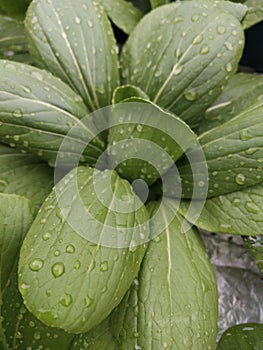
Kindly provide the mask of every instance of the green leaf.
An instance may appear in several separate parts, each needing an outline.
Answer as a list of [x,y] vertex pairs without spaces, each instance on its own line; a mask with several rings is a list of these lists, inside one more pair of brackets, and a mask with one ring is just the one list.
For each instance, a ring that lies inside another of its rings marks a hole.
[[207,109],[204,118],[201,122],[199,128],[200,133],[204,132],[222,124],[238,115],[252,106],[257,103],[261,104],[261,100],[263,97],[263,80],[262,76],[258,74],[239,73],[231,77],[226,87],[218,98],[211,107]]
[[148,217],[146,209],[139,199],[134,194],[129,183],[119,178],[116,172],[106,170],[102,172],[86,167],[74,169],[59,182],[41,208],[25,239],[21,250],[19,268],[19,287],[28,308],[38,318],[45,323],[54,327],[58,327],[72,333],[82,333],[88,331],[103,321],[118,304],[131,284],[138,272],[145,250],[148,237]]
[[151,5],[152,9],[153,9],[160,6],[167,4],[171,2],[171,0],[150,0]]
[[138,179],[142,179],[148,184],[154,183],[161,175],[165,173],[184,152],[189,147],[194,144],[196,137],[192,131],[181,119],[150,102],[141,98],[135,98],[135,103],[130,99],[126,99],[124,103],[120,103],[115,106],[110,117],[110,129],[108,139],[108,157],[109,167],[118,171],[121,176],[131,181]]
[[[30,66],[18,63],[0,60],[0,102],[1,106],[0,115],[0,141],[27,152],[33,153],[54,165],[61,143],[66,139],[68,140],[67,147],[64,151],[68,152],[65,161],[70,163],[72,158],[81,150],[86,149],[84,153],[84,161],[93,164],[105,145],[98,136],[86,147],[89,141],[97,135],[90,118],[90,127],[87,126],[80,120],[89,113],[80,96],[75,93],[63,82],[46,71]],[[67,135],[71,129],[70,135]]]
[[130,2],[142,12],[145,13],[149,12],[151,9],[150,0],[128,0],[126,1]]
[[111,332],[111,330],[109,322],[109,318],[108,318],[98,326],[94,328],[89,332],[84,334],[81,334],[75,337],[70,350],[77,350],[81,349],[90,350],[101,350],[105,349],[110,350],[118,350],[119,347]]
[[[263,236],[247,236],[249,237],[244,237],[244,243],[246,248],[252,257],[256,260],[259,269],[263,274]],[[261,233],[262,235],[262,230]]]
[[2,350],[14,349],[18,349],[22,350],[30,348],[36,349],[40,347],[58,350],[69,349],[73,336],[56,329],[49,328],[43,324],[27,311],[24,305],[20,294],[17,287],[17,267],[19,250],[25,235],[33,221],[35,214],[35,209],[31,202],[25,198],[16,195],[0,194],[0,238],[1,278],[1,313],[0,336],[0,346]]
[[240,324],[232,327],[225,331],[220,340],[216,350],[261,350],[263,346],[263,324],[251,323],[243,323],[245,324]]
[[172,200],[164,199],[158,212],[159,203],[152,203],[149,209],[154,214],[151,224],[151,232],[153,236],[162,228],[162,232],[149,243],[138,277],[120,304],[112,314],[111,318],[113,333],[121,345],[121,349],[148,349],[157,350],[165,348],[170,349],[213,349],[216,341],[217,327],[217,293],[215,277],[210,261],[206,253],[201,240],[194,229],[189,230],[186,234],[181,232],[182,223],[184,219],[176,212],[176,207]]
[[118,87],[114,90],[112,102],[113,105],[117,104],[124,101],[128,101],[132,98],[138,98],[144,100],[149,100],[149,97],[139,88],[135,86],[131,85],[125,85]]
[[23,22],[4,16],[0,15],[0,57],[8,59],[15,59],[28,52],[26,39],[24,31],[24,26]]
[[[263,183],[253,186],[231,193],[212,198],[207,200],[202,211],[198,219],[193,215],[197,212],[200,212],[200,203],[197,201],[181,201],[179,210],[187,219],[189,221],[201,228],[211,232],[218,232],[250,236],[262,235],[263,214],[262,210],[263,202]],[[188,213],[188,211],[191,202],[192,211]]]
[[54,180],[53,177],[53,170],[36,157],[27,154],[23,154],[7,146],[0,144],[0,192],[7,193],[12,193],[27,197],[29,199],[38,207],[43,203],[45,199],[52,189]]
[[27,8],[31,1],[32,0],[0,0],[0,9],[9,16],[23,19],[25,13]]
[[36,65],[47,69],[70,85],[74,90],[82,96],[89,109],[94,110],[111,104],[112,92],[119,83],[119,79],[116,44],[110,23],[100,4],[94,1],[84,0],[72,2],[71,0],[37,0],[32,3],[28,10],[25,22],[29,44],[29,48]]
[[261,0],[246,0],[241,2],[248,7],[248,11],[242,23],[243,28],[246,29],[247,29],[260,22],[263,20],[263,4]]
[[[199,136],[198,140],[202,147],[205,156],[209,174],[208,197],[212,197],[240,190],[258,183],[262,182],[263,176],[263,170],[262,166],[263,160],[263,138],[262,101],[259,101],[227,122],[206,132]],[[198,159],[199,151],[191,148],[187,153],[187,158],[185,157],[178,166],[179,171],[182,179],[182,190],[184,198],[191,198],[194,185],[191,170],[192,166],[202,166]],[[191,159],[191,165],[186,159]]]
[[133,6],[133,4],[124,0],[115,0],[114,3],[110,0],[100,0],[107,14],[114,24],[127,34],[130,34],[135,27],[143,16],[143,13],[137,8]]
[[159,7],[148,14],[142,19],[131,34],[124,46],[121,57],[122,75],[124,83],[134,84],[142,89],[150,98],[153,102],[168,109],[181,117],[193,127],[197,125],[204,112],[213,102],[221,92],[225,85],[227,80],[236,70],[242,53],[244,41],[242,28],[238,20],[232,15],[222,11],[214,4],[209,1],[204,0],[200,2],[192,1],[178,2]]

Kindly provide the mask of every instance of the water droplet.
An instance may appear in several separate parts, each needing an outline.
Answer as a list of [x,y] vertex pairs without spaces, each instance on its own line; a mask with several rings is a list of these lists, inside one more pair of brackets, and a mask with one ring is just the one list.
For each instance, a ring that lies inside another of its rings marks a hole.
[[76,24],[80,24],[81,23],[81,19],[80,18],[76,16],[75,19]]
[[199,181],[198,184],[199,187],[204,187],[205,183],[204,181]]
[[263,163],[263,158],[257,158],[257,162],[259,163]]
[[67,245],[66,249],[66,253],[73,254],[75,252],[75,248],[72,244],[68,244],[70,245]]
[[49,240],[51,238],[51,234],[48,232],[47,232],[42,235],[42,239],[45,241]]
[[220,228],[223,230],[227,230],[231,228],[231,225],[229,224],[222,223],[224,224],[220,224]]
[[42,259],[36,258],[34,259],[30,262],[29,266],[32,271],[37,271],[41,270],[42,266],[43,268],[44,262]]
[[136,127],[136,130],[139,132],[141,132],[143,128],[144,127],[140,124],[139,123]]
[[258,151],[258,148],[254,147],[252,147],[248,149],[245,151],[246,154],[251,155]]
[[41,335],[40,332],[36,332],[33,334],[33,338],[36,340],[40,340],[41,339]]
[[253,134],[252,136],[249,132],[249,130],[245,129],[243,130],[241,130],[239,135],[241,140],[244,141],[249,140],[253,138]]
[[208,46],[206,45],[202,46],[202,48],[200,50],[200,54],[207,54],[209,51],[210,50]]
[[222,25],[219,25],[217,28],[217,33],[221,35],[223,35],[226,31],[226,27]]
[[93,22],[90,20],[88,20],[88,26],[91,28],[95,27],[94,26]]
[[241,199],[236,197],[236,198],[233,199],[231,203],[233,204],[231,205],[237,206],[241,203]]
[[77,260],[74,265],[74,269],[77,270],[81,267],[81,264],[79,260]]
[[57,263],[53,265],[51,270],[54,277],[57,278],[63,275],[65,271],[65,267],[63,263],[62,262],[58,262],[60,263]]
[[29,323],[29,327],[34,328],[36,325],[34,321],[30,321]]
[[108,263],[109,262],[105,261],[101,263],[100,266],[100,270],[101,272],[105,272],[108,271]]
[[31,88],[27,87],[24,86],[23,88],[24,92],[28,93],[28,94],[32,93],[32,92]]
[[56,257],[60,256],[61,253],[60,250],[56,250],[54,253],[54,257],[55,255]]
[[244,175],[240,173],[237,175],[236,174],[235,180],[238,185],[244,185],[246,180],[246,179],[245,175]]
[[61,298],[59,302],[62,305],[66,307],[70,306],[72,304],[73,300],[72,296],[69,294],[65,293]]
[[233,49],[233,47],[232,43],[228,42],[225,42],[225,47],[230,51],[234,50]]
[[90,297],[87,295],[84,300],[85,306],[85,307],[89,307],[93,304],[94,300]]
[[183,70],[183,66],[181,66],[175,65],[172,72],[174,76],[175,75],[179,75]]
[[231,72],[233,68],[232,65],[231,61],[230,63],[229,61],[226,66],[227,67],[225,67],[227,72]]
[[47,220],[48,219],[44,218],[40,220],[40,224],[45,224]]
[[193,15],[191,18],[192,22],[197,22],[200,17],[197,15]]
[[196,100],[197,96],[196,92],[194,90],[190,89],[186,90],[185,90],[184,94],[183,94],[186,100],[187,99],[188,101],[192,101]]
[[200,34],[198,35],[194,38],[192,43],[196,45],[196,44],[200,44],[203,40],[203,36]]
[[17,109],[11,114],[15,117],[22,117],[22,115],[23,115],[21,110],[19,109]]
[[247,201],[245,204],[245,209],[250,213],[254,214],[258,214],[260,210],[258,206],[254,203],[251,201]]

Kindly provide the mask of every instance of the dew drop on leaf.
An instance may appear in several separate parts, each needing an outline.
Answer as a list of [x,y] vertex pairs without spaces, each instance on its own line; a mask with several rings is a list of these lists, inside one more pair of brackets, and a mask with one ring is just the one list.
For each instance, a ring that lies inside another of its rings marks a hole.
[[85,306],[85,307],[89,307],[93,304],[94,300],[90,297],[87,295],[84,300]]
[[250,213],[254,214],[258,214],[260,210],[256,204],[251,201],[247,201],[245,204],[245,209]]
[[186,98],[188,101],[192,101],[196,100],[197,96],[195,91],[190,89],[188,91],[187,89],[184,93],[185,100]]
[[66,249],[66,253],[73,254],[75,252],[75,248],[72,244],[68,244],[70,245],[67,245]]
[[226,27],[222,25],[219,25],[217,28],[217,33],[221,35],[223,35],[226,31]]
[[71,295],[67,293],[65,293],[61,298],[59,302],[62,305],[66,307],[67,307],[71,305],[73,301],[73,299]]
[[109,262],[105,261],[101,263],[100,266],[100,270],[101,272],[105,272],[108,271],[108,263]]
[[33,259],[29,264],[30,269],[33,271],[37,271],[41,270],[42,266],[43,268],[44,262],[42,259],[36,258],[37,259]]
[[236,175],[235,180],[238,185],[244,185],[246,180],[246,178],[244,174],[238,173],[240,174]]
[[60,263],[57,263],[53,265],[51,271],[52,269],[52,273],[55,278],[57,278],[63,275],[65,271],[65,267],[63,263],[62,262],[58,262]]

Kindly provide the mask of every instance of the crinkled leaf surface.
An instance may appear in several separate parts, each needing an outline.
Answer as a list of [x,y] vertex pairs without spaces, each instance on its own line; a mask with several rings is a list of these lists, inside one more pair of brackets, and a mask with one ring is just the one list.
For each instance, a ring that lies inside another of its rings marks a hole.
[[184,119],[192,126],[196,126],[206,108],[217,98],[226,83],[226,79],[237,69],[238,62],[241,56],[243,47],[243,32],[239,22],[234,16],[219,9],[216,4],[205,0],[201,1],[188,1],[175,3],[162,6],[152,11],[143,18],[132,33],[123,48],[121,59],[123,81],[141,87],[149,96],[153,102],[172,111]]
[[215,232],[228,233],[247,236],[251,236],[262,235],[263,215],[262,209],[263,203],[263,183],[246,188],[242,190],[208,199],[207,200],[197,222],[194,214],[199,208],[199,203],[192,201],[191,207],[196,206],[196,210],[192,211],[191,216],[188,211],[190,202],[186,201],[181,201],[179,211],[191,222],[195,222],[195,225],[210,232]]
[[248,7],[248,11],[243,21],[242,20],[242,25],[244,29],[247,29],[260,22],[263,20],[263,4],[261,0],[242,0],[239,2],[241,2]]
[[36,319],[33,315],[28,312],[23,304],[22,298],[18,290],[17,283],[17,267],[19,250],[25,235],[31,224],[34,218],[35,212],[34,207],[30,201],[23,197],[7,194],[0,194],[0,247],[1,269],[1,313],[0,336],[0,346],[2,350],[15,349],[19,349],[23,350],[29,348],[38,349],[42,346],[44,348],[49,348],[53,350],[66,350],[74,337],[60,330],[49,328]]
[[124,103],[120,103],[115,106],[111,115],[109,136],[108,139],[109,146],[108,150],[109,158],[109,166],[118,171],[121,176],[132,181],[136,179],[143,179],[147,184],[151,184],[157,180],[161,174],[165,173],[182,154],[189,147],[195,142],[196,136],[188,126],[179,118],[144,99],[136,98],[133,103],[128,98]]
[[263,346],[263,324],[251,323],[243,324],[234,326],[225,331],[221,338],[216,350],[257,350],[261,350]]
[[[233,192],[253,185],[262,182],[263,176],[263,170],[262,166],[263,160],[263,140],[262,101],[257,103],[242,112],[234,118],[223,124],[210,130],[199,136],[198,140],[202,147],[205,156],[209,174],[208,197],[211,197]],[[188,160],[191,156],[191,166],[186,157],[177,165],[182,179],[183,195],[186,198],[190,198],[192,193],[193,183],[191,168],[194,165],[199,166],[198,152],[194,149],[190,149],[187,153]],[[198,184],[202,187],[203,183]],[[200,166],[204,165],[201,162]]]
[[[147,349],[158,350],[163,348],[172,349],[214,349],[217,330],[217,294],[215,278],[210,261],[199,237],[194,229],[189,230],[186,234],[181,232],[181,227],[183,219],[176,211],[176,207],[171,199],[162,200],[163,207],[153,218],[151,229],[152,233],[161,227],[166,227],[160,235],[156,237],[149,243],[139,274],[133,285],[111,316],[113,333],[121,345],[121,349]],[[150,210],[156,211],[159,203],[150,204]],[[168,218],[173,214],[173,219],[169,225]]]
[[225,89],[212,106],[207,109],[204,119],[200,122],[199,131],[200,133],[204,132],[222,124],[227,121],[233,118],[245,110],[249,110],[253,105],[262,103],[263,93],[263,78],[260,74],[238,73],[231,77]]
[[29,48],[36,65],[45,68],[66,82],[76,91],[82,96],[90,110],[94,110],[111,104],[112,92],[118,84],[119,78],[116,45],[111,26],[105,12],[99,3],[91,0],[77,0],[73,2],[70,0],[36,0],[31,5],[28,10],[25,22],[29,44]]
[[[84,150],[84,157],[87,162],[93,163],[96,158],[101,152],[104,146],[103,142],[98,137],[86,147],[88,141],[92,140],[96,134],[96,130],[92,130],[94,125],[91,121],[89,128],[80,120],[87,115],[88,111],[79,95],[78,95],[59,79],[53,76],[48,72],[25,64],[12,62],[1,60],[0,65],[0,141],[19,148],[27,152],[36,154],[47,161],[52,165],[54,165],[58,151],[62,142],[67,139],[67,148],[63,150],[67,153],[68,160],[70,163],[70,158],[79,153],[79,149]],[[70,135],[65,137],[73,127],[74,128]]]
[[100,0],[107,13],[107,14],[114,24],[125,32],[125,33],[130,34],[135,27],[143,16],[143,14],[138,8],[134,7],[132,3],[124,0],[115,0],[113,3],[112,0]]
[[256,260],[259,269],[263,274],[263,236],[250,236],[244,238],[244,243],[246,248],[252,257]]
[[[118,304],[124,295],[138,272],[145,251],[148,234],[147,213],[146,209],[132,191],[130,184],[126,181],[119,178],[116,173],[108,170],[103,172],[97,171],[94,180],[94,172],[92,168],[82,167],[74,170],[59,182],[41,208],[22,246],[19,265],[20,277],[19,288],[30,311],[46,324],[59,327],[73,333],[83,333],[98,325]],[[111,180],[109,186],[107,182],[107,178]],[[99,197],[102,192],[103,196]]]
[[53,186],[53,172],[51,168],[36,157],[31,155],[21,153],[17,150],[0,144],[0,192],[7,193],[12,193],[24,196],[31,200],[36,206],[40,206],[50,192]]

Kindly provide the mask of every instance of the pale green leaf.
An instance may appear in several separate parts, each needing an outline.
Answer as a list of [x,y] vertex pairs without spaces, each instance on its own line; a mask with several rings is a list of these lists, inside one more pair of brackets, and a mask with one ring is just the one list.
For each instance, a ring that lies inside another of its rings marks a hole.
[[135,196],[129,183],[119,178],[116,172],[107,170],[102,172],[83,166],[72,171],[58,183],[41,208],[25,239],[21,250],[19,268],[19,287],[29,310],[45,323],[52,326],[61,328],[72,333],[82,333],[88,331],[103,321],[118,304],[131,284],[138,272],[145,250],[148,237],[148,217],[146,209],[139,199]]
[[[208,197],[211,197],[233,192],[256,184],[262,182],[263,178],[263,122],[262,117],[263,107],[262,100],[258,102],[241,112],[232,119],[210,130],[199,136],[198,140],[200,143],[205,156],[209,174],[208,193]],[[194,185],[204,186],[204,183],[195,184],[192,178],[191,166],[201,167],[205,165],[198,160],[199,151],[194,149],[188,149],[186,157],[177,165],[182,179],[183,195],[184,198],[191,198]],[[190,159],[190,163],[186,159]]]
[[143,16],[143,14],[138,8],[134,7],[132,3],[124,0],[115,0],[113,3],[112,0],[100,0],[107,13],[107,14],[114,24],[127,34],[130,34],[135,27]]
[[109,21],[104,10],[98,2],[87,0],[78,0],[73,2],[69,0],[36,0],[30,5],[25,22],[29,44],[29,48],[36,65],[45,68],[66,82],[78,93],[82,96],[90,110],[94,110],[105,106],[110,105],[113,91],[118,84],[119,80],[116,45],[112,29]]
[[221,92],[227,80],[237,69],[238,63],[242,53],[244,42],[244,36],[240,23],[234,16],[223,11],[210,1],[204,0],[199,2],[193,1],[178,2],[159,7],[143,17],[125,44],[121,56],[122,76],[125,83],[133,84],[139,87],[157,104],[170,110],[188,122],[192,127],[197,125],[204,112],[213,102]]
[[0,144],[0,192],[7,193],[12,193],[27,197],[29,199],[38,207],[42,204],[45,199],[52,189],[54,180],[53,177],[53,172],[51,168],[36,157],[31,155],[21,153],[17,150]]
[[222,336],[216,349],[217,350],[261,350],[263,347],[263,324],[253,323],[243,323],[245,324],[240,324],[232,327],[226,330]]
[[196,207],[196,210],[192,210],[191,215],[188,211],[190,202],[186,201],[181,201],[179,211],[191,222],[195,222],[195,225],[210,232],[217,232],[235,234],[247,236],[251,236],[262,235],[263,215],[262,209],[263,203],[263,183],[260,184],[253,186],[231,193],[212,198],[207,200],[201,213],[197,220],[197,222],[194,213],[198,211],[200,207],[200,203],[197,201],[192,201],[191,204],[192,208]]
[[246,248],[252,257],[256,260],[259,269],[263,274],[263,236],[249,236],[244,238],[244,243]]
[[[66,139],[68,140],[67,147],[64,151],[67,152],[65,162],[71,162],[71,158],[79,154],[79,149],[84,150],[84,160],[90,163],[94,163],[104,146],[102,140],[98,137],[87,146],[88,142],[96,136],[96,129],[92,130],[94,125],[91,121],[89,128],[80,120],[87,115],[88,111],[81,98],[63,82],[46,71],[24,64],[0,60],[0,141],[8,144],[13,147],[17,147],[24,151],[36,154],[53,165],[54,165],[61,143]],[[67,136],[71,129],[74,130]]]
[[[151,225],[151,234],[155,235],[157,229],[163,228],[161,234],[153,239],[149,244],[137,278],[121,303],[111,315],[113,333],[121,345],[120,349],[146,349],[157,350],[165,348],[170,349],[213,349],[216,341],[217,327],[217,292],[215,276],[211,264],[196,230],[192,229],[185,234],[181,231],[183,219],[176,211],[176,207],[172,200],[164,199],[158,212],[159,203],[152,204],[149,209],[154,213]],[[169,222],[170,217],[174,218]]]
[[242,23],[244,29],[247,29],[260,22],[263,20],[263,2],[260,0],[243,0],[242,3],[248,7],[248,11]]
[[184,152],[188,148],[194,144],[196,140],[196,136],[188,126],[179,118],[145,99],[135,97],[133,103],[131,99],[126,99],[125,103],[120,103],[115,106],[110,117],[110,128],[108,140],[108,160],[110,168],[117,170],[121,176],[131,181],[138,179],[142,179],[148,184],[154,183],[161,175],[165,173]]
[[119,103],[123,101],[129,100],[132,98],[140,98],[145,100],[149,100],[149,97],[139,88],[135,86],[131,85],[123,85],[121,86],[116,88],[113,94],[112,104],[114,105]]

